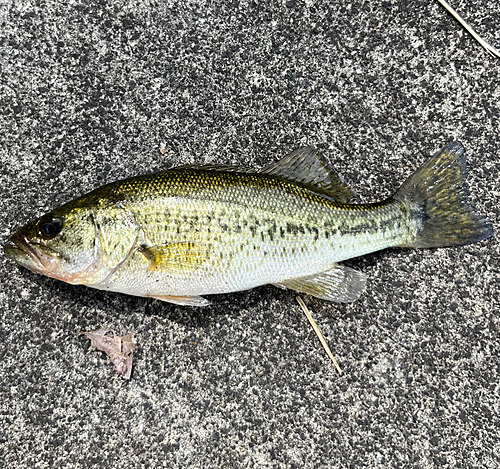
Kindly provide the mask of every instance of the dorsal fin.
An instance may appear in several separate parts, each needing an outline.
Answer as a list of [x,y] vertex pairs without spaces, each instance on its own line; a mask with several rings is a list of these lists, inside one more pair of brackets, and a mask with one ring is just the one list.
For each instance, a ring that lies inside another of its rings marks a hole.
[[264,168],[260,173],[278,176],[288,180],[300,183],[315,191],[323,194],[329,196],[339,202],[345,203],[349,201],[353,195],[351,190],[338,174],[331,169],[327,160],[318,154],[314,147],[309,146],[298,149],[276,162]]
[[250,173],[254,171],[234,165],[221,165],[214,163],[209,163],[205,164],[203,163],[199,164],[195,163],[193,164],[184,165],[176,167],[170,169],[177,171],[192,170],[205,170],[210,171],[233,172],[239,172]]

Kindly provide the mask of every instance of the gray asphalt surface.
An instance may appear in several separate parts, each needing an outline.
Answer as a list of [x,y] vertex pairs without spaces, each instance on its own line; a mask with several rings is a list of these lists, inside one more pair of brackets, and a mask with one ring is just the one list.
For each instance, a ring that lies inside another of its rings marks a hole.
[[[195,309],[74,286],[32,274],[0,256],[0,468],[454,468],[498,468],[500,464],[500,320],[499,315],[500,245],[496,237],[467,247],[425,250],[393,249],[345,262],[369,276],[369,286],[359,302],[338,306],[304,297],[345,373],[337,375],[291,292],[268,286],[251,291],[214,297],[212,307]],[[0,1],[0,242],[25,222],[108,181],[182,164],[204,162],[260,167],[305,144],[316,144],[357,192],[358,200],[369,202],[389,196],[427,157],[450,141],[460,140],[468,151],[470,201],[499,228],[500,171],[499,146],[500,60],[490,57],[436,1],[229,2],[231,1]],[[133,331],[139,345],[131,381],[121,381],[104,355],[77,333],[109,326],[122,335]],[[492,44],[500,47],[500,15],[494,1],[453,2],[465,18]]]

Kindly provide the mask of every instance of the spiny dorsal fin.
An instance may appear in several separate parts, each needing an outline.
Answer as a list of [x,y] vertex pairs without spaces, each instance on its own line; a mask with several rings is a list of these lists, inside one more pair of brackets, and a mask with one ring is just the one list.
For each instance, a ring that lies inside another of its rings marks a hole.
[[280,282],[274,285],[296,290],[295,291],[304,293],[329,301],[346,303],[356,301],[364,290],[366,283],[366,276],[362,273],[345,266],[335,265],[331,270],[314,275],[298,278],[288,279]]
[[195,163],[193,164],[183,165],[171,169],[176,171],[193,170],[221,171],[222,172],[241,172],[248,173],[254,171],[234,165],[221,165],[214,163]]
[[323,194],[329,196],[339,202],[345,203],[349,201],[353,195],[352,191],[342,179],[330,167],[326,159],[319,155],[313,146],[308,146],[294,151],[280,160],[264,168],[260,173],[278,176],[288,180],[297,182],[315,191]]

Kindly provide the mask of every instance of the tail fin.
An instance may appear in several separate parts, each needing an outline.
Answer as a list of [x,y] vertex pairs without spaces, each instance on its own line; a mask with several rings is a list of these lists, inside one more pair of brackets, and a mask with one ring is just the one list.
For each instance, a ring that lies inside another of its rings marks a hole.
[[467,193],[464,184],[467,174],[467,169],[464,154],[464,148],[460,142],[454,142],[449,144],[436,154],[411,176],[394,195],[394,199],[401,201],[406,205],[410,213],[413,232],[413,238],[404,246],[413,247],[442,247],[474,243],[491,237],[494,232],[493,227],[486,217],[477,214],[466,200]]

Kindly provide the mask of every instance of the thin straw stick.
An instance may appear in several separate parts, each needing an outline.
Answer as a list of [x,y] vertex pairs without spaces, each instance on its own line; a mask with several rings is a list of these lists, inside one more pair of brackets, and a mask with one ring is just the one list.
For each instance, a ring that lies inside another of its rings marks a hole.
[[312,316],[310,311],[300,297],[296,297],[297,301],[305,313],[309,321],[317,335],[319,339],[325,350],[333,362],[336,368],[340,375],[343,373],[337,362],[323,336]]
[[438,0],[440,4],[448,10],[462,25],[480,44],[488,53],[495,56],[500,57],[500,51],[495,48],[488,43],[479,36],[475,31],[451,6],[444,0]]

